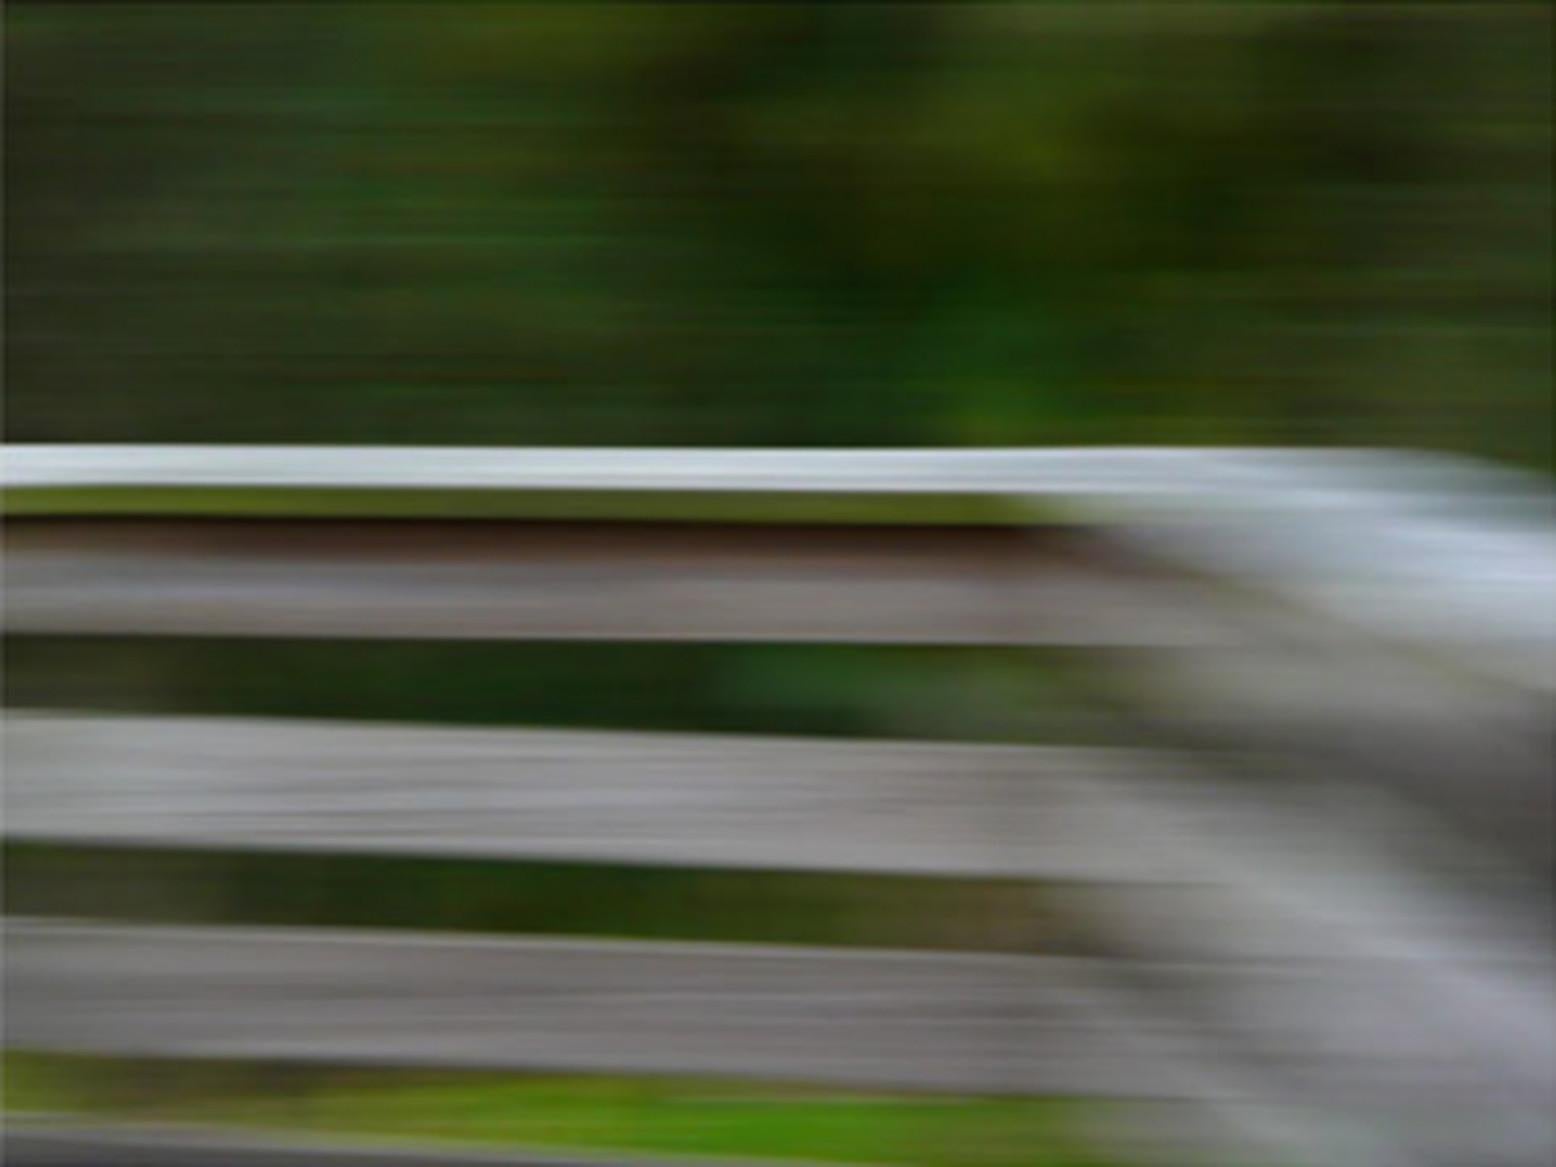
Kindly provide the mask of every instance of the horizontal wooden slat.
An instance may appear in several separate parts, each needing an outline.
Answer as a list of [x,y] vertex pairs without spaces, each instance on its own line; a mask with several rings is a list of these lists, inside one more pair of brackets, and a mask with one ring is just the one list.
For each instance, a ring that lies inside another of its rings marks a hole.
[[[686,1161],[620,1156],[566,1155],[540,1151],[480,1151],[458,1146],[354,1146],[344,1139],[308,1139],[243,1131],[96,1124],[48,1123],[10,1118],[0,1139],[4,1162],[11,1167],[314,1167],[510,1167],[687,1167]],[[699,1167],[741,1167],[731,1161],[699,1160]]]
[[10,713],[5,720],[5,830],[13,838],[407,854],[563,859],[776,869],[1071,878],[1171,878],[1175,870],[1142,812],[1109,785],[1109,778],[1147,779],[1171,764],[1129,751],[662,734],[444,728],[259,719],[156,718]]
[[1481,1161],[1532,1163],[1553,1144],[1540,1081],[1498,1082],[1482,1050],[1456,1047],[1452,1039],[1472,1018],[1444,1018],[1396,981],[1390,966],[1335,962],[1165,965],[1155,971],[1218,1003],[1200,1026],[1169,1025],[1119,990],[1109,969],[1093,961],[707,945],[433,938],[415,934],[248,929],[138,928],[11,922],[6,931],[8,1042],[13,1047],[72,1054],[734,1076],[975,1093],[1034,1093],[1233,1104],[1260,1101],[1275,1086],[1334,1121],[1417,1118],[1394,1133],[1416,1156],[1402,1162]]
[[94,445],[28,445],[8,447],[0,472],[10,513],[39,515],[164,514],[308,516],[489,517],[761,522],[1025,524],[1036,509],[1052,522],[1078,518],[1076,500],[1088,493],[1151,485],[1167,471],[1187,482],[1206,459],[1203,451],[1077,450],[850,450]]
[[1027,535],[1017,531],[865,528],[847,532],[814,528],[753,530],[720,526],[640,527],[580,524],[139,521],[107,522],[12,521],[6,535],[5,614],[12,632],[406,638],[825,641],[934,644],[1193,645],[1217,638],[1217,626],[1183,599],[1172,600],[1073,534]]
[[113,487],[266,488],[701,491],[824,493],[1071,493],[1157,485],[1169,477],[1192,483],[1236,459],[1236,451],[1119,448],[978,450],[926,449],[794,449],[306,446],[25,444],[7,447],[3,483],[11,489],[107,486]]
[[412,934],[266,929],[138,928],[16,922],[6,925],[7,1044],[21,1049],[110,1055],[316,1060],[344,1063],[723,1075],[949,1090],[1178,1097],[1206,1090],[1149,1026],[1138,1023],[1089,982],[1085,965],[1057,960],[741,946],[434,938]]

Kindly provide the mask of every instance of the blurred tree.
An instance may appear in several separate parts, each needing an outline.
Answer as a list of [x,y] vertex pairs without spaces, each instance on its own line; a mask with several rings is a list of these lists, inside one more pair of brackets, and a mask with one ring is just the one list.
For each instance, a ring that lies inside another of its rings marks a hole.
[[10,437],[14,439],[546,443],[946,444],[1174,441],[1399,443],[1457,448],[1536,465],[1550,461],[1550,14],[1547,5],[561,5],[12,6],[9,51]]

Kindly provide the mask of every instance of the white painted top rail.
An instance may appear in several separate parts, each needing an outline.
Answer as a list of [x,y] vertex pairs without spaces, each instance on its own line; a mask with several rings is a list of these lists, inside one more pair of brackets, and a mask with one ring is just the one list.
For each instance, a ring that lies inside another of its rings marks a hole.
[[969,491],[1009,494],[1089,493],[1126,494],[1142,490],[1202,488],[1249,456],[1232,451],[1109,448],[976,450],[858,449],[553,448],[35,444],[8,446],[1,480],[6,488],[87,486],[536,490],[694,490],[905,493]]

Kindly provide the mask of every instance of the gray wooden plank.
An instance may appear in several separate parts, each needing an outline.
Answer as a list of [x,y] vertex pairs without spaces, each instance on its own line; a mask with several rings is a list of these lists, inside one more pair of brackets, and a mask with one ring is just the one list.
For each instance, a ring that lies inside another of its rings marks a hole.
[[1115,789],[1120,778],[1159,775],[1173,764],[1166,758],[1124,750],[654,733],[487,729],[274,719],[103,716],[11,711],[4,721],[5,831],[12,838],[394,854],[585,860],[788,870],[826,870],[973,876],[1171,880],[1185,870],[1161,832]]
[[1084,961],[728,945],[521,940],[287,929],[132,927],[11,921],[6,925],[7,1036],[13,1048],[110,1055],[237,1058],[611,1072],[704,1074],[976,1092],[1189,1097],[1210,1087],[1184,1065],[1168,1034],[1136,1021],[1089,982]]
[[1192,1103],[1224,1130],[1275,1135],[1281,1126],[1249,1114],[1285,1091],[1292,1118],[1321,1141],[1349,1134],[1371,1148],[1348,1162],[1430,1164],[1460,1161],[1542,1164],[1554,1142],[1544,1101],[1484,1077],[1482,1058],[1443,1044],[1428,1002],[1401,993],[1387,966],[1364,968],[1351,963],[1172,965],[1160,970],[1219,1002],[1211,1020],[1173,1026],[1116,988],[1117,970],[1095,961],[697,944],[515,940],[289,929],[128,927],[12,921],[5,928],[9,1045],[74,1054],[709,1075],[973,1093],[1024,1093]]
[[708,527],[679,531],[508,526],[475,531],[457,524],[405,524],[387,538],[381,526],[314,522],[252,524],[140,520],[115,527],[31,520],[11,526],[6,535],[5,615],[12,632],[405,638],[776,641],[1180,647],[1219,642],[1218,625],[1192,603],[1169,599],[1146,582],[1062,548],[1056,553],[1016,533],[763,531],[759,536]]
[[[46,1122],[10,1117],[0,1138],[4,1162],[14,1167],[311,1167],[314,1163],[326,1167],[686,1167],[690,1161],[701,1167],[742,1167],[737,1162],[701,1157],[693,1161],[652,1157],[563,1154],[542,1150],[482,1151],[459,1145],[405,1146],[353,1145],[349,1139],[289,1136],[277,1133],[123,1123]],[[794,1167],[814,1167],[797,1161]]]

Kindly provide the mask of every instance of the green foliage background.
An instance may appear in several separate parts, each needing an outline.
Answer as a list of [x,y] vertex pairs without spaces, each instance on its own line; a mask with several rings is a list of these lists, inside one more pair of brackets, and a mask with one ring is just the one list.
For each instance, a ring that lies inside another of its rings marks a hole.
[[10,440],[646,444],[1384,443],[1458,449],[1537,466],[1550,460],[1551,26],[1549,5],[1227,3],[1174,4],[13,4],[8,19],[9,436]]

